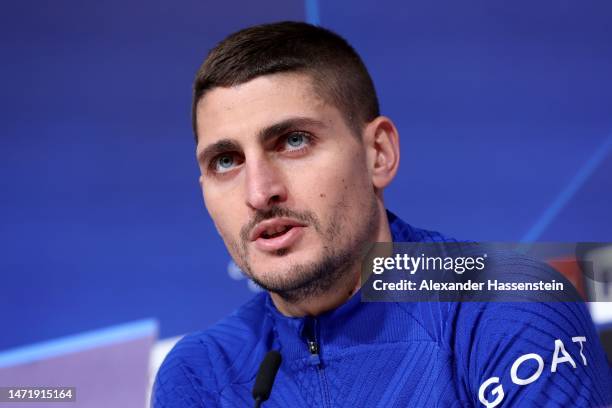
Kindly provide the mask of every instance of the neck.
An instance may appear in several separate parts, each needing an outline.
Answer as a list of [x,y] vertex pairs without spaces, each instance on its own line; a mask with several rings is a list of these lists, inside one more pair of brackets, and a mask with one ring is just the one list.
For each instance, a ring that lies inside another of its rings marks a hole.
[[[351,270],[346,274],[324,293],[294,303],[288,302],[277,294],[270,293],[271,298],[275,306],[283,315],[291,317],[316,316],[336,308],[343,304],[355,294],[361,288],[361,259],[351,266]],[[383,206],[381,206],[379,225],[378,230],[371,242],[392,242],[392,237],[387,216]]]

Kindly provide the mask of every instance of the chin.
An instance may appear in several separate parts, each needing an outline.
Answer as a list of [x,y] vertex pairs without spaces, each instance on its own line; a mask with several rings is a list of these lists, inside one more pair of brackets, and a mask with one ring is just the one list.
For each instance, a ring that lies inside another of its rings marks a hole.
[[302,251],[294,251],[287,249],[273,253],[267,253],[250,264],[251,270],[251,274],[258,280],[266,281],[273,280],[291,280],[292,271],[294,271],[301,266],[311,264],[313,260],[316,261],[320,258],[314,253],[305,253]]
[[252,261],[251,266],[256,270],[269,270],[288,269],[295,265],[311,263],[313,260],[317,260],[320,256],[320,252],[308,248],[291,247],[287,248],[283,248],[273,252],[260,252]]

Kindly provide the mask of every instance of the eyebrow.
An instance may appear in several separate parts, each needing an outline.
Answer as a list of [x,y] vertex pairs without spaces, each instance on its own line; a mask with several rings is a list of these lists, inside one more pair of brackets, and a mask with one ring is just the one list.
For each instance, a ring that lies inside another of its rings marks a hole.
[[203,163],[207,163],[211,158],[219,154],[230,151],[235,150],[239,148],[238,144],[234,141],[230,139],[222,139],[206,147],[202,152],[198,154],[198,161]]
[[[265,145],[269,140],[291,131],[306,128],[324,128],[325,124],[321,121],[306,117],[292,117],[269,126],[263,129],[258,132],[257,138],[260,143]],[[238,142],[232,139],[224,138],[207,146],[199,153],[197,157],[200,162],[207,163],[213,157],[219,154],[226,152],[240,149]]]

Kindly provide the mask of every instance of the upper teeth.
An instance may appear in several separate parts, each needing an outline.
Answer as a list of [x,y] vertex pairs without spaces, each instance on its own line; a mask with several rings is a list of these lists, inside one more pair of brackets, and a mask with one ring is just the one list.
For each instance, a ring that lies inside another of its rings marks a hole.
[[279,226],[274,226],[267,228],[265,232],[267,235],[271,235],[285,231],[287,228],[287,226],[281,225],[277,225]]

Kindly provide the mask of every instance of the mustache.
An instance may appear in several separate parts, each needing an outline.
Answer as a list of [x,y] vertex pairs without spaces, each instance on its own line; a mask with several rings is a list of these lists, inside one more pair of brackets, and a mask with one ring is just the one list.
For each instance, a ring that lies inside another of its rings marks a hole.
[[266,210],[257,210],[253,217],[254,218],[241,228],[240,235],[242,241],[244,242],[248,241],[251,231],[261,222],[268,219],[284,217],[296,220],[306,225],[313,225],[317,231],[320,231],[320,224],[315,214],[311,211],[306,210],[304,211],[296,211],[286,208],[276,206]]

